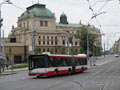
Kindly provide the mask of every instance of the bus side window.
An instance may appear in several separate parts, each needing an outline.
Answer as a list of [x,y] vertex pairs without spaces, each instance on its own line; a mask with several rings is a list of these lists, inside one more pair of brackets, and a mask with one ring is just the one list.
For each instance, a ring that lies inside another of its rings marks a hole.
[[81,65],[83,65],[83,61],[84,59],[82,57],[80,61]]
[[59,62],[60,66],[65,66],[66,64],[65,60],[63,59],[65,58],[58,58],[60,59]]
[[85,58],[84,64],[87,65],[87,58]]
[[78,66],[78,58],[75,58],[75,65]]
[[87,58],[83,58],[82,61],[82,65],[87,65]]
[[71,58],[65,58],[65,59],[67,66],[68,66],[72,65],[70,64],[71,62]]
[[55,59],[51,58],[49,60],[49,67],[54,67],[54,60]]
[[63,58],[63,65],[66,66],[67,66],[67,60],[66,62],[65,58]]
[[58,58],[54,58],[55,66],[55,67],[59,66],[59,59]]
[[82,65],[82,58],[80,58],[80,65]]
[[80,63],[80,58],[78,58],[78,65],[82,65]]

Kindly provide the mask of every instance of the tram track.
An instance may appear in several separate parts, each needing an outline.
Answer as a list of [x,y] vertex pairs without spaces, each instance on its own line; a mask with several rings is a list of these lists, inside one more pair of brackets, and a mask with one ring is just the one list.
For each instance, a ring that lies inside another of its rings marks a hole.
[[103,81],[105,82],[96,82],[95,84],[96,88],[97,86],[100,86],[100,88],[98,87],[99,89],[100,90],[107,90],[107,85],[108,87],[109,82],[114,75],[116,74],[117,70],[113,70],[116,68],[116,65],[109,66],[112,64],[116,64],[120,65],[120,63],[117,62],[119,61],[113,61],[115,62],[111,62],[101,66],[100,66],[96,68],[100,70],[95,71],[97,70],[95,68],[97,67],[95,67],[93,68],[94,72],[95,73],[92,73],[88,76],[89,75],[85,76],[84,76],[84,72],[83,75],[81,73],[81,77],[82,76],[85,78],[78,78],[76,75],[71,78],[68,78],[64,80],[67,82],[72,82],[77,84],[78,86],[79,84],[80,90],[84,90],[84,86],[85,86],[83,82],[84,80],[84,82],[90,80],[90,79],[93,80],[97,80],[98,78],[98,80],[102,77],[107,78]]

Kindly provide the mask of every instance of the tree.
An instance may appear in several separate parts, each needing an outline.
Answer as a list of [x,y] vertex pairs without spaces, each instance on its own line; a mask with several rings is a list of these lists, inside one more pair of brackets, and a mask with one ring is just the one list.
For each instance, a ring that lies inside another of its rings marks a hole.
[[87,54],[87,34],[88,36],[89,50],[89,51],[92,55],[93,51],[93,48],[91,47],[94,47],[94,44],[96,40],[96,35],[93,34],[88,32],[88,28],[86,26],[82,26],[77,32],[75,36],[79,41],[80,47],[80,53],[84,53]]
[[35,48],[35,54],[37,54],[41,53],[41,52],[40,48]]
[[75,54],[75,50],[73,46],[71,49],[71,55],[74,55]]
[[65,54],[65,48],[62,48],[62,54]]
[[50,51],[51,54],[54,54],[54,50],[53,47]]
[[95,46],[96,51],[95,49],[94,51],[94,55],[98,56],[101,55],[102,47],[98,46]]

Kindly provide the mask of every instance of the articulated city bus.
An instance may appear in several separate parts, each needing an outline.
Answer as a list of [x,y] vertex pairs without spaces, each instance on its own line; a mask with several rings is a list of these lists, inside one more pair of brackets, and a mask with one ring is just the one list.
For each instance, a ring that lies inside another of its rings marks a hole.
[[29,58],[29,76],[38,76],[36,77],[43,76],[51,76],[55,75],[56,76],[64,74],[70,74],[78,72],[83,72],[87,70],[88,69],[87,60],[87,56],[85,54],[71,55],[65,55],[49,54],[42,54],[38,55],[30,55]]

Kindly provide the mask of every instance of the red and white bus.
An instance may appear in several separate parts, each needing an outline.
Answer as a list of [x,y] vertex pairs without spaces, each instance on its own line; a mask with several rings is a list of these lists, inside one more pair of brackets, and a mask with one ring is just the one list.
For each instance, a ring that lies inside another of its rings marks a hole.
[[38,76],[36,77],[43,76],[49,76],[65,74],[69,74],[79,72],[83,72],[87,70],[88,69],[87,60],[87,56],[85,54],[71,55],[65,55],[49,54],[42,54],[38,55],[30,55],[29,58],[29,76]]

